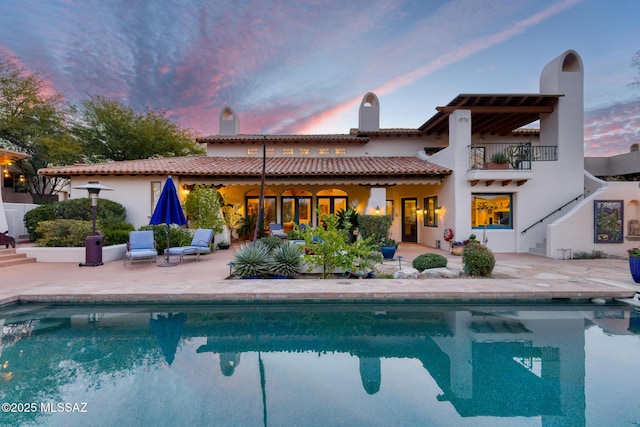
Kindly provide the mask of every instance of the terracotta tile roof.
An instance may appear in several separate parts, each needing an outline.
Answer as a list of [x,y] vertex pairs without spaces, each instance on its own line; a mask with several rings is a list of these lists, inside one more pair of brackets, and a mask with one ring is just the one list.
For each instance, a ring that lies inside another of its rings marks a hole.
[[204,143],[256,143],[265,140],[269,142],[306,142],[311,141],[334,142],[346,142],[367,143],[370,139],[365,136],[359,136],[351,134],[333,134],[311,135],[286,135],[242,134],[237,135],[213,135],[204,137],[196,138],[197,143]]
[[[168,174],[180,176],[231,178],[256,178],[260,176],[262,167],[262,157],[226,157],[187,156],[181,157],[151,159],[93,164],[82,164],[45,168],[39,170],[38,174],[46,176],[114,175],[163,175]],[[452,174],[451,170],[415,157],[396,157],[271,157],[267,159],[267,177],[304,177],[308,179],[315,177],[351,177],[374,176],[397,177],[428,177]]]
[[350,128],[350,135],[356,135],[360,137],[373,136],[421,136],[425,135],[423,132],[417,129],[409,128],[387,128],[381,129],[374,131],[367,131],[361,130],[357,128]]

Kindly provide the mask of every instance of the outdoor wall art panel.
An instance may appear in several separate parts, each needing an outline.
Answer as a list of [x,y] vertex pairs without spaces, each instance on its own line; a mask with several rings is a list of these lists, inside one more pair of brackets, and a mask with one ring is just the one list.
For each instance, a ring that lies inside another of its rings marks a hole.
[[623,211],[623,200],[594,200],[594,243],[623,243],[623,226],[624,222]]

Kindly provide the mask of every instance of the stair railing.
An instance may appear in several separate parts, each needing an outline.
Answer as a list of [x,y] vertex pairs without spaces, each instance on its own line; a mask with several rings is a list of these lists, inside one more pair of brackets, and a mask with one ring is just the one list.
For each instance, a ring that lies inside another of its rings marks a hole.
[[579,195],[553,211],[544,217],[523,230],[522,229],[521,234],[524,234],[530,229],[536,225],[542,223],[548,218],[554,214],[561,211],[562,209],[578,200],[582,197],[584,197],[584,193]]

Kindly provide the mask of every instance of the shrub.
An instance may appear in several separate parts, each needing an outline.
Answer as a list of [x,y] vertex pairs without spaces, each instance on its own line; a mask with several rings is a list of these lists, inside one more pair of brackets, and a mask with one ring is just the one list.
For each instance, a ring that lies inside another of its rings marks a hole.
[[27,230],[29,234],[31,241],[37,241],[41,236],[36,230],[40,222],[45,221],[51,221],[55,219],[55,215],[54,208],[53,204],[48,204],[44,205],[41,205],[26,212],[24,216],[24,223]]
[[135,230],[135,227],[131,224],[124,221],[119,221],[121,222],[116,222],[105,225],[100,224],[99,230],[104,234],[105,240],[104,245],[115,245],[129,242],[128,241],[129,233]]
[[490,276],[495,265],[495,257],[491,250],[487,247],[478,243],[469,243],[464,247],[463,254],[463,258],[464,272],[472,276]]
[[442,268],[447,266],[447,258],[439,254],[431,253],[426,253],[420,255],[413,260],[412,265],[415,269],[422,272],[427,269],[436,268]]
[[255,243],[243,243],[233,256],[233,268],[234,274],[240,277],[263,277],[268,273],[270,260],[269,259],[269,252],[266,246],[259,241]]
[[[169,228],[169,243],[170,247],[182,246],[189,245],[193,237],[192,232],[188,229],[171,226]],[[159,225],[148,225],[140,227],[139,230],[152,230],[154,234],[154,239],[156,243],[156,249],[161,255],[167,247],[167,240],[166,235],[167,227],[164,223]]]
[[274,236],[267,236],[269,237],[264,237],[259,240],[267,247],[269,251],[271,251],[277,248],[282,245],[283,242],[281,238]]
[[269,264],[270,271],[275,275],[287,277],[292,277],[297,273],[301,263],[302,247],[292,242],[285,242],[278,245],[271,253],[271,258]]
[[338,228],[341,229],[346,230],[349,236],[350,242],[354,242],[357,237],[356,231],[358,228],[358,221],[359,215],[355,207],[350,207],[346,209],[341,209],[337,212],[338,222]]
[[42,237],[37,241],[38,246],[47,247],[81,247],[85,245],[85,241],[87,236],[91,235],[92,231],[92,222],[88,221],[65,219],[60,219],[49,221],[41,221],[35,231]]
[[347,231],[338,229],[338,218],[334,215],[321,215],[321,221],[327,226],[314,229],[307,228],[304,232],[306,254],[303,258],[311,270],[317,267],[322,267],[321,279],[325,279],[333,275],[335,270],[339,268],[352,271],[366,271],[371,269],[373,265],[381,260],[381,256],[375,246],[371,243],[371,239],[359,239],[350,244]]
[[593,250],[592,252],[580,251],[573,252],[573,259],[598,259],[607,258],[608,256],[605,252],[597,250]]
[[304,235],[304,231],[299,228],[297,224],[294,223],[294,227],[293,230],[289,231],[287,234],[287,239],[290,240],[303,240],[305,239]]
[[251,214],[241,219],[237,229],[238,235],[241,240],[253,240],[257,219],[257,214]]
[[[71,199],[54,203],[53,206],[56,219],[69,219],[92,220],[92,213],[89,198],[78,198],[76,199]],[[108,224],[121,221],[125,221],[126,217],[126,209],[120,204],[111,200],[102,198],[98,198],[97,203],[97,208],[96,212],[97,220],[102,224]]]
[[372,243],[379,246],[380,242],[388,237],[392,222],[392,217],[388,215],[358,215],[358,223],[359,231],[363,238],[371,238]]
[[[24,222],[32,241],[36,241],[42,236],[36,231],[38,224],[42,221],[61,219],[70,219],[92,221],[92,213],[89,198],[78,198],[61,201],[51,204],[41,205],[27,212],[24,217]],[[120,204],[108,199],[99,198],[96,213],[97,220],[102,227],[107,227],[111,224],[116,224],[126,220],[126,209]]]
[[214,188],[198,184],[194,188],[187,197],[185,203],[185,210],[193,228],[200,228],[213,229],[214,234],[222,233],[224,224],[225,224],[221,214],[221,206],[219,192]]

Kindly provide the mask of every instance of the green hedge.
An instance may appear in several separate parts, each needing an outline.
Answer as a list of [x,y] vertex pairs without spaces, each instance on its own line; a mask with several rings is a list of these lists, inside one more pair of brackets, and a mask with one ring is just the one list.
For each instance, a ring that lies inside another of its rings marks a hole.
[[126,243],[128,242],[130,232],[135,230],[135,227],[131,224],[124,221],[113,223],[106,225],[99,224],[99,229],[103,234],[105,238],[104,245],[114,245]]
[[379,246],[383,239],[387,239],[392,223],[392,217],[388,215],[359,215],[357,218],[359,231],[362,237],[366,239],[370,237],[373,244]]
[[[68,219],[92,221],[92,213],[89,198],[78,198],[61,201],[51,204],[41,205],[27,212],[24,217],[24,222],[32,241],[37,241],[41,236],[37,230],[38,224],[43,221],[47,221],[59,219]],[[126,210],[123,205],[108,199],[99,198],[97,206],[97,219],[101,227],[108,227],[115,228],[111,224],[119,224],[126,221]]]
[[42,236],[37,242],[37,246],[48,247],[81,247],[85,245],[85,241],[87,236],[91,235],[92,231],[92,221],[88,221],[64,219],[49,221],[41,221],[36,230],[38,234]]

